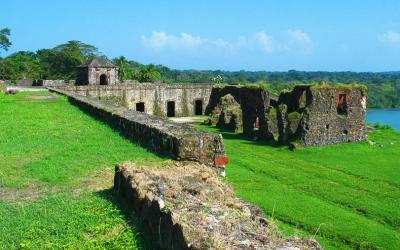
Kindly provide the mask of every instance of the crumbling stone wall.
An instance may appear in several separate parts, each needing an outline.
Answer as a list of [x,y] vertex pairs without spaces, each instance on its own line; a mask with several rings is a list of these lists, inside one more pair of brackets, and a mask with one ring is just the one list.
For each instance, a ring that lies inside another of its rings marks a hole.
[[125,202],[129,211],[134,211],[149,228],[150,232],[156,239],[158,246],[162,249],[299,249],[322,249],[316,241],[304,238],[302,239],[284,238],[277,228],[266,219],[262,210],[237,198],[232,190],[225,182],[221,181],[216,172],[206,166],[196,163],[188,163],[174,162],[169,166],[158,168],[147,167],[142,168],[126,163],[115,167],[114,190]]
[[83,110],[92,115],[118,129],[128,138],[160,154],[169,156],[179,160],[192,160],[223,167],[227,162],[224,152],[224,146],[222,136],[217,134],[198,129],[192,126],[174,123],[156,116],[151,115],[126,109],[126,107],[109,105],[103,102],[61,90],[49,88],[50,90],[65,95],[69,98],[70,102],[78,106]]
[[269,115],[272,101],[276,101],[277,97],[269,91],[257,86],[228,86],[215,86],[212,91],[209,103],[206,110],[206,114],[211,114],[217,108],[221,98],[229,94],[234,98],[237,103],[239,103],[242,111],[242,124],[244,136],[266,139],[270,139],[274,137],[270,127],[271,123],[270,120],[276,120],[276,117],[272,117]]
[[214,125],[215,123],[217,127],[222,129],[226,129],[234,131],[239,131],[242,127],[242,111],[239,103],[235,100],[233,96],[228,94],[220,98],[219,102],[212,112],[211,116],[211,120]]
[[[279,99],[279,102],[287,107],[286,121],[281,122],[280,133],[281,141],[286,142],[293,140],[299,140],[301,144],[308,146],[315,146],[364,140],[366,136],[365,116],[366,112],[366,101],[367,95],[362,86],[310,85],[296,86],[292,92],[282,94]],[[339,111],[339,97],[343,102],[343,111]]]
[[94,98],[119,97],[123,99],[122,101],[127,108],[131,110],[136,110],[138,102],[144,104],[144,112],[148,114],[163,116],[167,116],[168,106],[168,102],[174,102],[174,116],[192,116],[196,114],[196,107],[201,101],[201,113],[204,114],[207,105],[211,94],[212,85],[208,84],[184,84],[142,83],[138,83],[134,84],[121,84],[106,86],[72,86],[61,88],[63,90],[76,93],[85,96]]

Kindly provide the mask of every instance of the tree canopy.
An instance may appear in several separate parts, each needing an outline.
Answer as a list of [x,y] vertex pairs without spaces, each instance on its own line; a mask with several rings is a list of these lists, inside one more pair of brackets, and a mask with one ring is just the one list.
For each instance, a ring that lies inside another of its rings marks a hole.
[[9,39],[11,32],[9,28],[4,28],[0,30],[0,48],[6,51],[8,50],[8,49],[12,44]]

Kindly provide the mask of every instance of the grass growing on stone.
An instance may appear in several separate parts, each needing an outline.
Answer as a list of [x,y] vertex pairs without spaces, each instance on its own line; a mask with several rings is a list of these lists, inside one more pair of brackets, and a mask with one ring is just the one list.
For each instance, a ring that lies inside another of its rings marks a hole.
[[133,249],[146,247],[146,240],[138,224],[129,220],[111,190],[114,164],[129,160],[136,162],[140,165],[144,163],[156,165],[164,160],[122,137],[108,126],[90,117],[74,106],[69,104],[66,97],[51,95],[47,92],[37,92],[12,95],[0,94],[0,242],[0,249],[37,249],[82,248]]
[[316,235],[317,240],[327,249],[344,249],[348,248],[371,249],[400,249],[400,170],[400,133],[389,129],[378,130],[369,134],[369,138],[377,143],[371,146],[368,142],[316,147],[302,148],[293,152],[284,147],[270,143],[247,140],[238,134],[222,131],[205,126],[199,126],[205,129],[222,132],[227,153],[230,159],[230,163],[227,168],[227,181],[232,184],[238,196],[261,207],[286,233],[312,236]]

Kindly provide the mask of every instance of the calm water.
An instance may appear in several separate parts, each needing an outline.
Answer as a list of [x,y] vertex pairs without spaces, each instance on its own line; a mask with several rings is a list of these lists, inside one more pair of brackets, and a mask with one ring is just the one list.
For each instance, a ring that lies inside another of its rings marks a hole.
[[391,126],[399,130],[400,130],[400,109],[369,109],[367,113],[366,120],[369,122],[374,123],[378,122],[381,124],[386,124]]

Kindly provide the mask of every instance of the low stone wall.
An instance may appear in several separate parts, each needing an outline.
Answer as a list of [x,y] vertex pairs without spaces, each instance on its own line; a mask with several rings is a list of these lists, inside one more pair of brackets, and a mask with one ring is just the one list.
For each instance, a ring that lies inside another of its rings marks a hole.
[[37,80],[34,82],[34,86],[54,87],[60,87],[64,86],[73,85],[75,84],[75,80]]
[[144,167],[140,168],[127,163],[115,166],[114,191],[122,198],[130,213],[134,211],[140,218],[144,224],[148,225],[152,235],[156,238],[158,244],[161,249],[285,249],[322,249],[314,239],[284,238],[275,225],[267,221],[261,209],[238,199],[231,188],[219,178],[215,171],[204,165],[197,163],[188,163],[174,162],[170,165],[162,168]]
[[178,160],[192,160],[223,167],[227,161],[224,154],[224,147],[222,135],[213,133],[198,129],[192,126],[180,124],[165,120],[159,117],[140,112],[132,111],[120,106],[109,105],[103,102],[75,94],[53,88],[49,88],[49,90],[65,95],[69,98],[70,102],[78,106],[86,112],[120,130],[123,135],[132,140],[154,151],[159,154],[170,156]]

